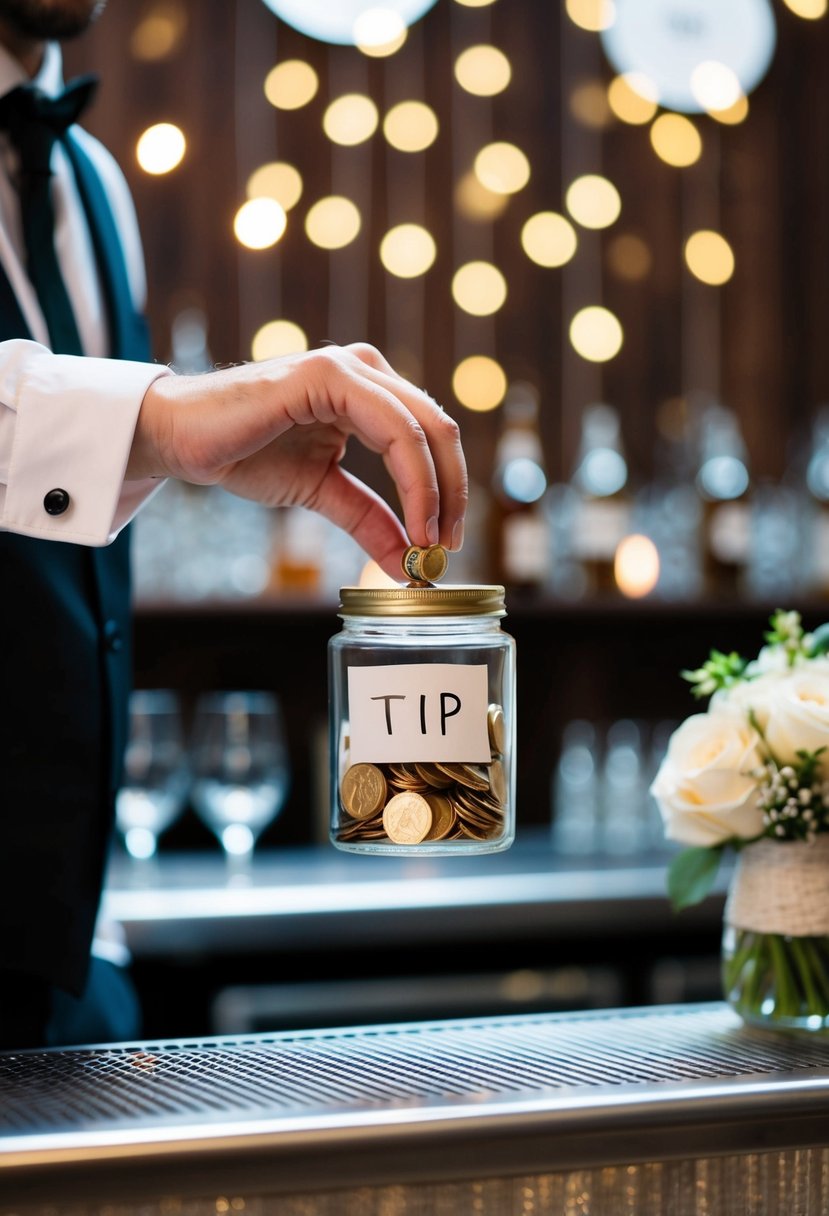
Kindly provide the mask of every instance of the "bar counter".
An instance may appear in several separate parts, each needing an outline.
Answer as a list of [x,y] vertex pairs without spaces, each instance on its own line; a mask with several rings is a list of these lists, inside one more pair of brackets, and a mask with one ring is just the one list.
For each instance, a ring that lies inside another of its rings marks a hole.
[[449,925],[455,939],[505,939],[517,933],[583,936],[641,930],[689,931],[720,922],[728,875],[725,865],[709,900],[683,912],[679,922],[670,909],[665,889],[666,853],[637,857],[563,859],[552,852],[547,831],[531,829],[522,833],[507,852],[477,857],[409,857],[347,855],[328,846],[265,851],[255,856],[250,874],[234,877],[216,851],[164,855],[155,863],[131,864],[121,855],[111,867],[105,899],[105,911],[124,926],[130,948],[138,955],[171,955],[203,949],[213,953],[278,949],[291,950],[342,944],[381,945],[445,940]]
[[173,1041],[0,1055],[0,1210],[42,1216],[136,1216],[246,1212],[291,1216],[387,1216],[543,1214],[713,1216],[819,1216],[829,1205],[829,1037],[785,1037],[748,1029],[721,1003],[511,1018],[428,1022],[193,1041]]

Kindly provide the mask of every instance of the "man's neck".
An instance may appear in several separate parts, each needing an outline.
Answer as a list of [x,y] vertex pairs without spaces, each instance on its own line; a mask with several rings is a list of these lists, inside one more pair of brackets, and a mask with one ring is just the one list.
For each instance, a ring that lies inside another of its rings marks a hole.
[[22,35],[4,22],[0,20],[0,45],[4,46],[19,62],[28,76],[33,79],[42,65],[45,46],[43,41],[30,38]]

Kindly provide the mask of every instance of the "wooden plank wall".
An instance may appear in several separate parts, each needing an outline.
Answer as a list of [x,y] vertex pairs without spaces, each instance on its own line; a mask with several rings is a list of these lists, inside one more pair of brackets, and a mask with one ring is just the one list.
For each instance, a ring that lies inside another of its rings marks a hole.
[[[186,31],[173,55],[155,63],[138,62],[129,51],[133,30],[157,1],[111,4],[92,32],[66,49],[67,73],[94,67],[104,76],[101,96],[89,124],[119,156],[134,192],[146,242],[153,335],[159,358],[169,357],[171,320],[182,307],[200,302],[209,315],[211,352],[217,363],[247,358],[256,326],[281,313],[302,324],[313,344],[366,337],[390,353],[460,417],[473,476],[488,484],[499,414],[472,415],[452,401],[451,373],[462,354],[495,353],[512,379],[533,379],[542,391],[543,433],[551,474],[560,479],[571,472],[581,407],[596,395],[619,406],[633,471],[640,481],[652,476],[659,403],[695,388],[717,388],[741,418],[756,475],[778,479],[785,474],[793,440],[803,433],[817,403],[829,399],[829,346],[824,335],[829,315],[829,19],[803,22],[774,0],[780,42],[771,71],[752,97],[748,122],[725,128],[702,116],[703,159],[690,170],[668,168],[651,151],[646,129],[614,123],[598,135],[580,127],[569,112],[567,90],[582,79],[611,79],[596,36],[574,28],[558,4],[527,0],[500,0],[489,9],[470,9],[440,0],[413,31],[406,46],[392,60],[365,60],[357,51],[314,43],[278,22],[259,0],[174,0],[186,17]],[[519,246],[521,225],[537,209],[561,209],[567,163],[609,174],[622,194],[623,212],[615,228],[585,247],[566,271],[544,270],[529,262]],[[430,101],[441,121],[440,137],[418,162],[388,150],[379,131],[367,146],[333,152],[319,125],[328,99],[352,88],[371,93],[382,113],[406,91]],[[530,156],[533,178],[488,232],[458,221],[452,206],[453,178],[478,137],[515,140]],[[238,248],[230,227],[250,170],[278,156],[300,166],[306,189],[281,246],[259,254]],[[621,354],[602,369],[584,366],[566,344],[565,300],[594,293],[598,282],[604,303],[620,317],[627,337]],[[411,181],[411,219],[423,218],[438,242],[438,259],[423,281],[405,282],[387,276],[376,253],[380,238]],[[355,246],[332,256],[311,246],[301,227],[307,205],[345,180],[359,190],[367,221]],[[474,249],[489,250],[509,281],[509,301],[493,320],[462,317],[451,301],[449,285],[458,261]],[[720,290],[690,283],[680,252],[691,215],[712,215],[736,250],[737,274]],[[466,45],[492,40],[510,56],[515,74],[508,90],[491,101],[460,96],[451,74],[454,58]],[[321,75],[320,95],[302,111],[279,114],[263,99],[262,80],[271,64],[296,55],[311,61]],[[177,121],[188,135],[189,151],[182,166],[167,177],[149,178],[138,169],[132,151],[140,130],[159,120]],[[651,249],[652,272],[638,284],[616,279],[607,267],[607,242],[621,230],[641,236]],[[384,488],[376,463],[355,453],[351,467]],[[688,315],[696,308],[698,349],[688,363]],[[588,246],[599,270],[597,280],[587,273]],[[720,358],[705,334],[719,342]]]

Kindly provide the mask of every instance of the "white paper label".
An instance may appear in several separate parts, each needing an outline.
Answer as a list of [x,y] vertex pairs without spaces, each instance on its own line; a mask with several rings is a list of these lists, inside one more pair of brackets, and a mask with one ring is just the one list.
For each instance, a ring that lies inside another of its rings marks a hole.
[[488,674],[486,665],[438,664],[402,664],[366,667],[348,667],[348,684],[350,735],[350,763],[404,763],[408,762],[489,763],[491,759],[487,725],[488,695]]

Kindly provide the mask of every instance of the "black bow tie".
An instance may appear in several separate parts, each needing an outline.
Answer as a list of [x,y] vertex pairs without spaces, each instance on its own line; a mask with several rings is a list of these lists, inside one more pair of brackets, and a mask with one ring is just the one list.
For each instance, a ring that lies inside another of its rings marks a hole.
[[21,167],[24,173],[49,173],[49,163],[54,142],[75,122],[92,99],[99,81],[96,76],[83,76],[70,83],[60,95],[53,98],[31,85],[18,86],[0,98],[0,129],[6,130],[21,158]]

